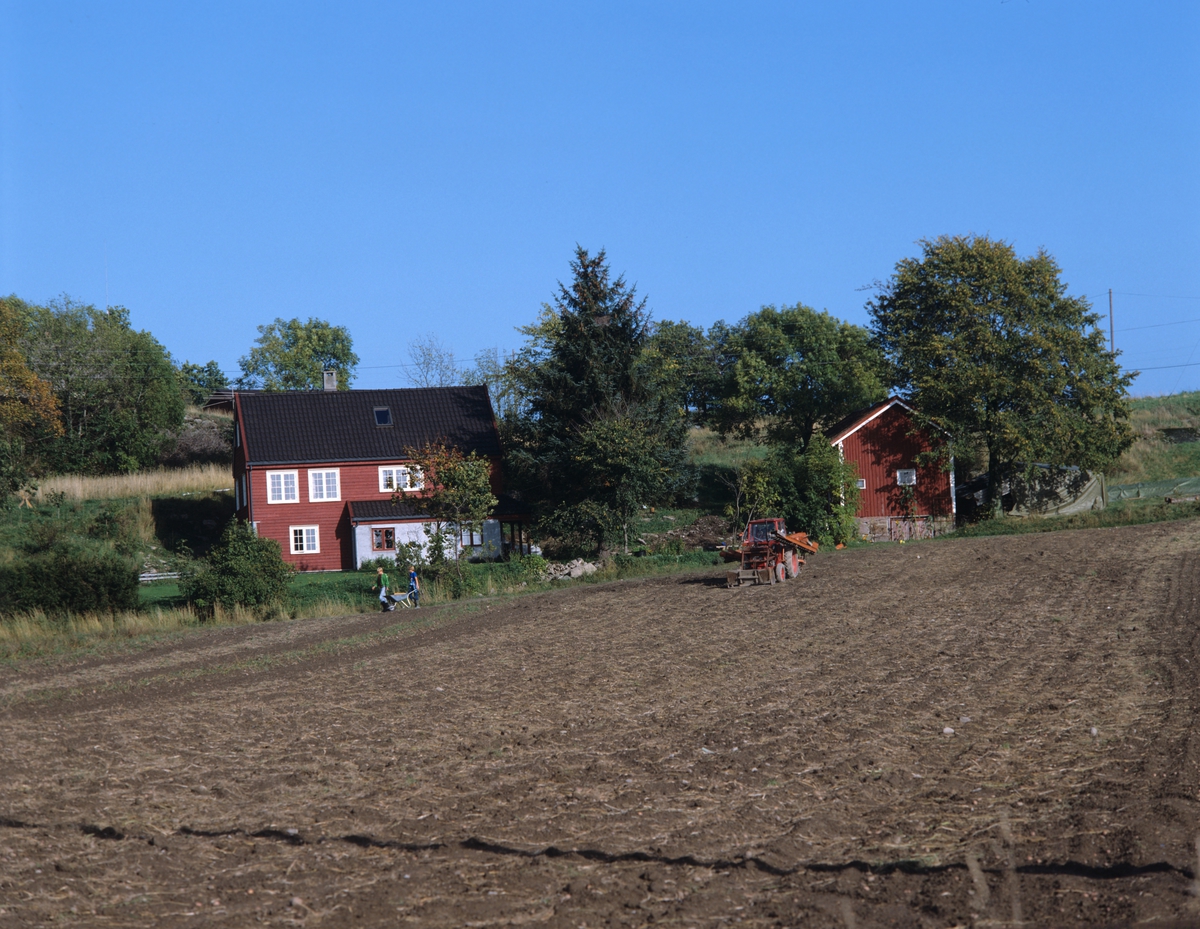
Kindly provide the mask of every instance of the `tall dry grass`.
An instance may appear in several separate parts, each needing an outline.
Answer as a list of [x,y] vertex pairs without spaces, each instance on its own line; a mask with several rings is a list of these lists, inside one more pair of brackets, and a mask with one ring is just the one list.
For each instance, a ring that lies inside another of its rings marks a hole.
[[232,489],[233,481],[230,465],[202,464],[176,469],[161,469],[130,474],[98,476],[58,475],[45,478],[40,483],[36,497],[44,501],[50,493],[63,493],[67,499],[76,500],[109,499],[143,497],[177,496],[189,493],[200,493]]
[[158,634],[199,627],[241,625],[260,621],[252,611],[239,608],[229,611],[217,608],[211,617],[204,619],[189,606],[175,608],[100,614],[49,616],[39,610],[30,613],[7,615],[0,618],[0,659],[59,651],[99,641],[132,638],[144,635]]

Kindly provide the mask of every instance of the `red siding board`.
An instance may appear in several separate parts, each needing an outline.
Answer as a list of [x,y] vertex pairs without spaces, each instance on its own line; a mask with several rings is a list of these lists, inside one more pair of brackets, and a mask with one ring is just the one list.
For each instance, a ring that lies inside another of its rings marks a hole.
[[[249,471],[249,504],[238,511],[238,518],[257,522],[260,535],[280,542],[284,560],[294,564],[302,571],[325,570],[352,570],[354,566],[353,537],[347,503],[352,500],[391,500],[392,491],[380,491],[378,467],[406,464],[402,460],[365,463],[329,462],[290,467],[256,467]],[[339,469],[340,500],[309,502],[308,471]],[[267,472],[297,471],[298,503],[267,503]],[[318,525],[320,551],[315,553],[291,554],[290,527]],[[492,460],[492,483],[497,493],[502,489],[499,462]],[[235,479],[245,473],[244,461],[239,460],[235,450]]]
[[[931,451],[934,447],[927,434],[920,430],[914,431],[913,421],[902,406],[894,405],[847,437],[841,442],[843,458],[856,464],[860,478],[866,480],[866,488],[861,491],[857,517],[950,516],[952,512],[950,474],[937,463],[918,467],[915,460],[919,454]],[[911,513],[905,506],[901,487],[897,480],[897,470],[917,469],[914,509]]]

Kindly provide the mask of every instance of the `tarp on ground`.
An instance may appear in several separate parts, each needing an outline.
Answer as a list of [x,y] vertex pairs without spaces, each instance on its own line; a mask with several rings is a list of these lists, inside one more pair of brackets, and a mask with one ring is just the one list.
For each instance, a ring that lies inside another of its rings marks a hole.
[[1200,495],[1200,477],[1183,477],[1168,480],[1112,485],[1109,489],[1109,499],[1113,500],[1176,497]]
[[1036,463],[1027,473],[1022,472],[1010,479],[1003,500],[1005,512],[1015,516],[1066,516],[1105,509],[1109,498],[1103,473],[1082,470],[1075,467],[1055,467]]

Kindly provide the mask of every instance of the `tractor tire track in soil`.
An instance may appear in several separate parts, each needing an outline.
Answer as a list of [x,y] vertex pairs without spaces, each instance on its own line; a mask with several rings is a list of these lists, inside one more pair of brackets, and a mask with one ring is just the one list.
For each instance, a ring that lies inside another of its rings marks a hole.
[[58,922],[115,925],[627,925],[870,926],[1195,924],[1200,748],[1196,740],[1200,523],[1193,521],[1121,529],[888,546],[818,556],[789,584],[725,591],[716,573],[582,587],[420,616],[352,617],[207,631],[122,654],[20,665],[0,679],[0,927]]

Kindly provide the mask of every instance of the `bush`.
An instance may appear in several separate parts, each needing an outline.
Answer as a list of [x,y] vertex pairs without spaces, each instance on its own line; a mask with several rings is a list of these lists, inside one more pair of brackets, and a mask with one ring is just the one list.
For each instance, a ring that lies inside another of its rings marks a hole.
[[185,574],[181,581],[181,594],[202,611],[210,612],[217,603],[226,610],[238,605],[252,608],[263,614],[282,602],[295,568],[283,561],[279,544],[273,540],[257,536],[248,524],[233,521],[227,526],[219,541],[210,552],[207,559]]
[[856,512],[859,498],[856,482],[857,472],[854,464],[842,460],[840,453],[818,430],[813,435],[806,450],[798,456],[779,446],[773,450],[766,464],[776,478],[782,513],[789,531],[804,531],[823,544],[847,543],[857,536]]
[[62,542],[0,568],[0,613],[40,611],[52,614],[71,612],[108,612],[137,609],[139,598],[137,568],[133,562],[112,551],[80,551]]

